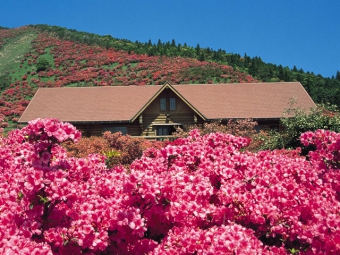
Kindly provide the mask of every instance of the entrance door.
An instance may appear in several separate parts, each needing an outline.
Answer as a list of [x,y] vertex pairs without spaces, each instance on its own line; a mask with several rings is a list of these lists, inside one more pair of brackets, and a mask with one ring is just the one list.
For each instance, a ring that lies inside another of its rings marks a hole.
[[173,127],[171,126],[157,126],[156,131],[156,135],[158,136],[162,136],[171,135],[175,130],[172,131]]
[[181,127],[181,125],[163,125],[165,126],[160,125],[156,127],[156,135],[159,136],[166,136],[171,135],[175,132],[177,127]]

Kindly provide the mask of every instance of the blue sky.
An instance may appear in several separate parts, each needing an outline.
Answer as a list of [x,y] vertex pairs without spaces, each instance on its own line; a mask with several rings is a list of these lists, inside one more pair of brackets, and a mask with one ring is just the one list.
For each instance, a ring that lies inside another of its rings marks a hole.
[[30,24],[43,24],[54,25],[102,35],[111,35],[116,38],[145,42],[150,39],[156,44],[159,38],[163,42],[175,39],[176,43],[186,44],[195,47],[198,43],[202,47],[209,47],[216,50],[223,49],[231,53],[247,54],[252,57],[257,56],[261,57],[263,61],[292,68],[295,64],[298,68],[328,77],[335,75],[340,68],[340,0],[212,0],[208,1],[198,0],[61,0],[57,1],[39,0],[32,1],[24,0],[0,0],[0,26],[12,28]]

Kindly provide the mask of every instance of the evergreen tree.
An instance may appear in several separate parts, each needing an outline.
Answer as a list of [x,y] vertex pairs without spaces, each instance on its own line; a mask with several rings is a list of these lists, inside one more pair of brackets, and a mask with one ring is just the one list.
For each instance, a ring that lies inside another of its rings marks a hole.
[[195,49],[196,51],[196,56],[200,56],[200,53],[201,49],[199,44],[198,43]]
[[172,39],[171,45],[172,47],[176,47],[176,43],[174,39]]
[[340,81],[340,71],[337,71],[335,79],[339,81]]
[[203,50],[199,56],[199,59],[197,60],[201,61],[205,61],[205,56]]

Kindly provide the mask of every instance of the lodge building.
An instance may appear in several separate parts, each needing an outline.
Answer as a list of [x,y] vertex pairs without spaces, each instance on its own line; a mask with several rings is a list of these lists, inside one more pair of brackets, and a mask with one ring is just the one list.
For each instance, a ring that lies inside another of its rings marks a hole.
[[240,119],[251,118],[258,122],[258,128],[267,129],[279,126],[279,121],[284,111],[290,107],[290,101],[295,100],[294,107],[299,107],[308,110],[317,106],[299,82],[255,83],[220,84],[190,84],[172,85],[168,82],[163,85],[133,86],[80,87],[44,88],[39,88],[18,123],[24,123],[37,118],[54,118],[74,124],[82,132],[84,136],[101,135],[104,131],[119,132],[133,136],[141,136],[151,139],[170,136],[176,127],[215,121],[226,123],[230,119]]

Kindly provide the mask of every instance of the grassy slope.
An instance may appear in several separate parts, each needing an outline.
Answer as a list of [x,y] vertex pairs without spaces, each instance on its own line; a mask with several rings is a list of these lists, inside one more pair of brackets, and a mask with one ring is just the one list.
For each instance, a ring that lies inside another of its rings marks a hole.
[[0,66],[0,74],[5,74],[3,73],[9,72],[12,78],[18,77],[21,74],[18,72],[13,73],[12,70],[19,70],[21,60],[24,56],[31,48],[31,44],[33,40],[37,37],[37,33],[30,32],[11,39],[7,41],[5,45],[1,48],[0,53],[0,59],[1,57]]
[[[32,46],[31,45],[32,41],[37,37],[37,33],[31,32],[21,35],[17,36],[13,38],[8,38],[5,44],[1,46],[0,53],[0,75],[6,75],[13,82],[20,79],[25,74],[28,67],[27,63],[24,65],[21,64],[21,61],[26,53],[30,51]],[[8,127],[4,128],[5,132],[17,127],[17,124],[11,120],[8,120]]]

